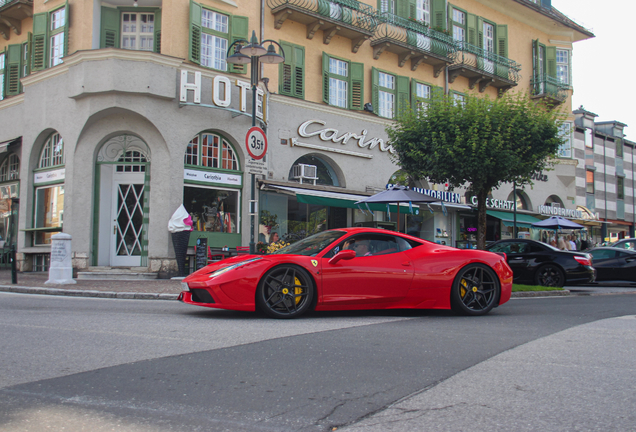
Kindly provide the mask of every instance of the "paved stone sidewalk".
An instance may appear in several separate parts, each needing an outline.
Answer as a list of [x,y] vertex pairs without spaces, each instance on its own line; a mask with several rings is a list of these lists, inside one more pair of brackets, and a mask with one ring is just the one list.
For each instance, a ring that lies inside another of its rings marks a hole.
[[152,280],[95,280],[75,279],[77,283],[69,285],[45,284],[49,277],[47,272],[29,273],[17,273],[18,284],[11,284],[11,271],[2,269],[0,273],[0,291],[42,294],[97,297],[116,298],[158,299],[175,300],[181,290],[181,281],[160,279]]

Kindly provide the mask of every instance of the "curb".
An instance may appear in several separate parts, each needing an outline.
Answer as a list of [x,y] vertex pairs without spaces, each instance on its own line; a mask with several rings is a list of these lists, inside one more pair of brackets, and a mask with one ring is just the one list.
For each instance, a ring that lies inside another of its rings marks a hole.
[[79,290],[35,287],[13,286],[0,285],[0,291],[17,293],[32,294],[54,295],[63,296],[88,297],[105,298],[128,299],[159,300],[177,300],[179,294],[170,294],[127,292],[98,291],[96,290]]
[[518,298],[537,297],[568,296],[573,294],[568,290],[557,290],[553,291],[526,291],[514,292],[511,294],[511,298]]

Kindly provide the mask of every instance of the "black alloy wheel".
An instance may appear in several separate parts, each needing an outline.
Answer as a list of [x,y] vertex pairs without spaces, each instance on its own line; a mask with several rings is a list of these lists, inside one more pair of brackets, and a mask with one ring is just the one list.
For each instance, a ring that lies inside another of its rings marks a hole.
[[311,308],[312,303],[315,290],[312,278],[305,270],[300,267],[293,265],[284,264],[276,267],[267,272],[260,282],[256,293],[257,297],[256,300],[258,307],[271,317],[278,318],[292,318],[297,317],[304,313]]
[[498,304],[500,293],[500,285],[498,277],[492,269],[482,264],[471,264],[460,270],[455,279],[451,292],[451,306],[454,311],[462,314],[475,316],[487,314],[490,310]]
[[552,264],[548,264],[543,266],[538,269],[535,275],[535,282],[537,285],[551,287],[563,287],[565,283],[565,277],[563,271],[557,266]]

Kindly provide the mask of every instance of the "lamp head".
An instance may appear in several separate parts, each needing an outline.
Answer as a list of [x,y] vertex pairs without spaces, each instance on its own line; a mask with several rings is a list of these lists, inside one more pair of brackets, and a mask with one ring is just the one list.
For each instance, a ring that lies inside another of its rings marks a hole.
[[255,56],[259,57],[267,53],[267,50],[259,43],[254,30],[249,44],[241,48],[241,54],[243,54],[251,57]]
[[260,57],[260,61],[265,63],[272,64],[277,64],[281,63],[285,61],[285,58],[276,52],[274,44],[270,44],[267,50],[267,54],[264,55]]

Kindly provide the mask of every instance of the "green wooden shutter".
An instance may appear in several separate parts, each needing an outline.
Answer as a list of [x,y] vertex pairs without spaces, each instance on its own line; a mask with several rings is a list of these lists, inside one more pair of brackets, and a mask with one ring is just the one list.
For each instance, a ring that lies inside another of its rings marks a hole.
[[41,13],[33,15],[33,37],[32,60],[31,64],[32,66],[32,71],[37,71],[45,69],[47,64],[47,51],[48,42],[47,44],[48,34],[48,13]]
[[64,31],[64,46],[63,53],[62,57],[66,57],[70,51],[69,50],[69,36],[70,14],[70,8],[68,2],[68,0],[66,0],[65,7],[65,18]]
[[[248,37],[249,28],[248,17],[240,16],[231,16],[231,31],[230,44],[239,39],[247,39]],[[247,65],[239,64],[228,64],[228,68],[229,72],[245,74],[247,69]]]
[[431,25],[435,28],[443,29],[447,29],[446,10],[445,0],[432,0],[432,6],[431,15],[432,23]]
[[408,19],[410,16],[410,10],[409,6],[410,4],[410,0],[396,0],[397,2],[397,8],[396,15],[397,15],[403,18]]
[[323,102],[329,104],[329,57],[324,51],[322,57],[322,63],[323,85]]
[[421,98],[418,98],[417,93],[417,81],[414,79],[411,80],[411,85],[410,89],[411,93],[411,107],[414,111],[417,110],[417,105]]
[[293,55],[293,47],[291,44],[287,43],[281,41],[280,44],[284,52],[285,56],[284,62],[279,64],[279,94],[285,95],[292,96],[293,92],[293,66],[294,62]]
[[350,89],[351,87],[350,109],[357,110],[362,110],[364,106],[364,64],[362,63],[351,62],[350,67]]
[[437,98],[435,99],[442,98],[444,95],[444,88],[440,86],[432,86],[431,93],[431,98]]
[[377,68],[372,67],[372,102],[374,113],[378,114],[379,110],[379,72]]
[[499,56],[503,57],[508,58],[508,29],[507,25],[496,25],[497,47],[496,51]]
[[[5,70],[6,64],[1,67],[0,68],[0,101],[3,100],[6,94],[5,88],[6,80],[6,68]],[[6,48],[0,51],[0,59],[4,54],[4,63],[6,63]]]
[[409,77],[403,76],[396,76],[397,86],[397,108],[395,113],[395,117],[399,118],[405,110],[409,109],[410,101],[410,92]]
[[161,9],[157,9],[154,13],[154,53],[161,53]]
[[416,0],[409,0],[408,3],[408,17],[413,19],[417,19]]
[[292,50],[293,54],[293,69],[292,73],[293,93],[292,95],[299,98],[304,99],[304,79],[305,57],[305,48],[300,46],[293,46]]
[[196,64],[200,64],[201,35],[201,5],[193,1],[190,1],[190,23],[189,46],[189,60]]
[[556,78],[556,47],[552,46],[546,46],[546,67],[547,65],[546,71],[547,75]]
[[466,15],[468,35],[466,36],[468,37],[467,42],[472,45],[477,46],[477,17],[475,14],[467,13]]
[[483,43],[483,18],[477,15],[476,20],[476,27],[477,31],[476,36],[476,41],[477,43],[475,45],[482,49],[484,48]]
[[22,44],[15,44],[7,46],[7,52],[5,60],[5,65],[6,95],[15,95],[19,94],[21,90],[20,75],[21,64]]
[[117,9],[101,6],[101,23],[100,48],[112,48],[110,47],[119,48],[120,46],[120,14]]

